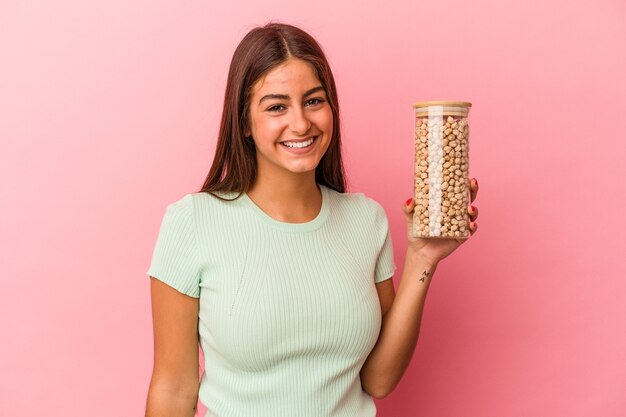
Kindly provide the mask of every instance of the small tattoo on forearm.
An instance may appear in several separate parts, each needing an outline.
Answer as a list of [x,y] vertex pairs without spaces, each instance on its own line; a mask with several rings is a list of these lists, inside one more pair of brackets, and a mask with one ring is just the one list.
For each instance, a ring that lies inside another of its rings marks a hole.
[[421,282],[425,282],[425,278],[429,277],[429,275],[430,275],[428,271],[424,271],[420,279]]

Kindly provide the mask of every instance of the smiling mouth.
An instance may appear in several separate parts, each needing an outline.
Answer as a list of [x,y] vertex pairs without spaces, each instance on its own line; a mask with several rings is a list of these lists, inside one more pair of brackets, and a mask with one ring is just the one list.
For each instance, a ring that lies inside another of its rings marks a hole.
[[[290,149],[302,149],[307,148],[313,145],[319,137],[319,135],[317,135],[308,140],[303,141],[299,142],[289,142],[289,141],[279,143],[283,146]],[[289,143],[292,145],[287,145],[287,143]]]

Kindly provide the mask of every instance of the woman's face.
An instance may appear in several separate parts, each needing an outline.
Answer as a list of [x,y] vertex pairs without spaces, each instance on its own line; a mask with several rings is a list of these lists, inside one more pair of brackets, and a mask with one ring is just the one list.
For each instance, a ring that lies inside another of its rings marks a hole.
[[[303,60],[291,58],[284,63],[274,68],[253,85],[250,106],[250,119],[251,131],[245,132],[247,137],[252,135],[256,148],[259,173],[275,169],[288,171],[294,173],[314,172],[316,167],[328,148],[333,132],[333,115],[324,90],[311,65]],[[312,144],[305,148],[288,149],[284,142],[295,141],[305,145],[310,138],[315,138]]]

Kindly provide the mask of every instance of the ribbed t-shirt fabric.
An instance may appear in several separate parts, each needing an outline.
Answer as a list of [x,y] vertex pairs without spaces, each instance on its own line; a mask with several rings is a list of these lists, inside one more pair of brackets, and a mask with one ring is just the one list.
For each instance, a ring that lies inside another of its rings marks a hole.
[[[375,284],[393,276],[395,269],[391,236],[385,211],[379,203],[362,193],[342,193],[318,183],[322,194],[321,210],[313,220],[305,223],[282,222],[268,215],[245,194],[233,201],[222,201],[208,193],[191,193],[168,205],[164,214],[147,274],[189,296],[199,298],[199,334],[205,362],[199,390],[199,400],[208,408],[207,417],[375,417],[376,409],[372,397],[362,389],[359,373],[364,362],[378,339],[381,325],[381,312]],[[236,197],[237,193],[215,193],[228,199]]]

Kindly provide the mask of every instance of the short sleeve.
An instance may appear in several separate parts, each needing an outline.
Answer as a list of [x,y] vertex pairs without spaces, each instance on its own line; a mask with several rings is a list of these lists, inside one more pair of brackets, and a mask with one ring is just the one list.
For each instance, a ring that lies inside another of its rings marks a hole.
[[198,299],[200,295],[200,272],[198,250],[196,241],[193,212],[193,200],[191,194],[187,194],[179,200],[167,206],[163,217],[147,274],[167,284],[182,293]]
[[380,248],[375,269],[375,283],[378,283],[390,278],[393,276],[397,268],[394,261],[394,257],[392,239],[387,217],[384,209],[378,202],[376,205],[377,210],[375,224],[378,228],[379,244]]

